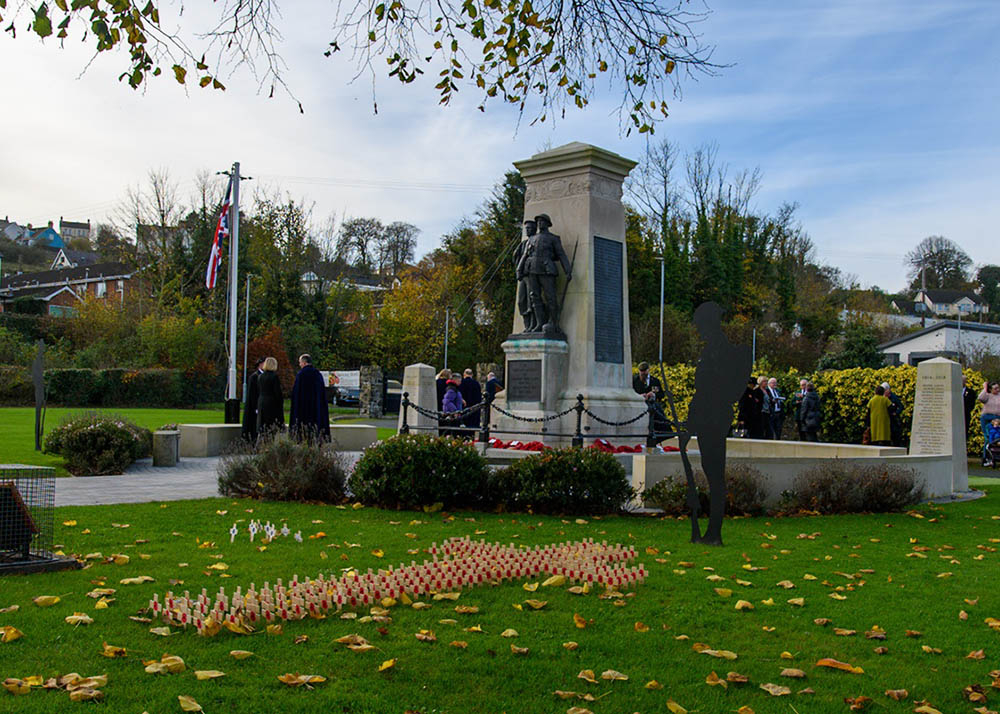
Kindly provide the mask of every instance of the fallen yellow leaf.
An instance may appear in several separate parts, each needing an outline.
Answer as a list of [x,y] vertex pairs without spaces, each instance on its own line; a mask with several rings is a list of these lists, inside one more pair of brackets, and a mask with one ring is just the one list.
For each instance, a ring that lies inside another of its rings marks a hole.
[[202,712],[203,710],[201,706],[191,697],[187,695],[178,695],[178,700],[182,711],[189,712]]
[[379,672],[385,671],[394,667],[397,661],[395,658],[393,658],[382,662],[378,669]]
[[217,670],[196,670],[195,675],[196,679],[201,681],[218,678],[225,676],[225,673]]
[[229,655],[235,659],[240,660],[253,656],[253,652],[248,651],[244,650],[233,650],[229,652]]
[[668,699],[667,704],[666,704],[669,711],[673,714],[688,714],[688,710],[683,707],[677,703],[672,699]]
[[35,605],[39,607],[50,607],[61,601],[59,596],[44,595],[35,597],[32,600]]

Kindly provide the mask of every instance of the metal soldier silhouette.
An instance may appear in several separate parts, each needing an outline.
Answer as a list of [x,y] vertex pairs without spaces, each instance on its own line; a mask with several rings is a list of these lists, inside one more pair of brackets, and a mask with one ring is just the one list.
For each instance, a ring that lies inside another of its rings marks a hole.
[[[722,545],[721,532],[726,500],[725,464],[726,460],[726,441],[733,419],[732,407],[742,392],[752,366],[752,353],[747,345],[733,345],[721,330],[722,309],[715,302],[705,302],[694,311],[694,323],[704,343],[695,372],[695,392],[690,405],[687,421],[687,436],[682,439],[682,455],[688,479],[688,503],[692,510],[692,541],[714,545]],[[705,534],[701,536],[698,521],[698,501],[691,468],[686,455],[686,442],[690,435],[697,435],[702,467],[710,486],[709,524]]]

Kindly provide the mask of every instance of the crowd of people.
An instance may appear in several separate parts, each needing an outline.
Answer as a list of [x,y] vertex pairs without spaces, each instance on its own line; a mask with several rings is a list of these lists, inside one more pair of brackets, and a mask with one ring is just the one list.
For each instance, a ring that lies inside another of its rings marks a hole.
[[819,394],[814,384],[804,379],[800,381],[800,387],[790,400],[779,390],[777,378],[762,376],[748,379],[746,388],[738,403],[736,435],[747,438],[781,440],[788,414],[794,415],[798,439],[804,441],[819,441],[819,433],[822,423],[822,410]]
[[436,376],[437,403],[439,410],[443,415],[439,421],[441,434],[459,437],[468,436],[481,427],[481,410],[471,410],[462,415],[456,414],[482,403],[485,394],[492,398],[503,389],[494,372],[488,372],[485,387],[481,387],[471,368],[466,368],[463,373],[453,372],[445,367]]
[[[254,372],[248,376],[242,426],[243,439],[253,443],[262,435],[285,429],[284,412],[284,396],[277,372],[278,364],[274,357],[262,357],[256,361]],[[319,370],[314,367],[310,355],[304,354],[299,357],[299,368],[292,390],[288,429],[296,438],[330,440],[330,427],[325,381]]]

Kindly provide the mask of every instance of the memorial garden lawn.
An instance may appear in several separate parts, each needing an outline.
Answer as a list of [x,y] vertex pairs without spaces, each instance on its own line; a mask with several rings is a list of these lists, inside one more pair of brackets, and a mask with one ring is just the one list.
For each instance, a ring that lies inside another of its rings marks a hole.
[[[723,549],[689,545],[687,522],[641,517],[566,519],[530,515],[402,512],[218,499],[170,503],[57,509],[55,539],[66,553],[130,556],[126,565],[109,564],[92,555],[88,570],[0,578],[0,608],[18,605],[17,611],[0,614],[0,624],[19,628],[25,636],[0,646],[0,680],[11,677],[108,674],[104,692],[107,712],[179,712],[178,695],[190,695],[208,712],[564,712],[574,705],[600,712],[664,712],[670,699],[691,712],[733,712],[745,705],[755,712],[846,713],[845,697],[871,696],[871,712],[912,712],[915,700],[925,700],[942,712],[973,712],[961,689],[970,684],[984,685],[990,710],[1000,708],[989,674],[1000,667],[1000,634],[983,622],[1000,614],[1000,492],[974,502],[921,506],[909,514],[726,520]],[[357,568],[383,568],[429,557],[424,551],[433,541],[465,536],[528,546],[591,538],[635,545],[651,576],[618,601],[570,594],[564,586],[525,591],[523,583],[540,583],[544,577],[477,588],[419,611],[400,604],[391,608],[392,623],[384,626],[336,617],[285,623],[283,634],[235,635],[225,631],[208,640],[188,631],[162,637],[148,631],[158,625],[129,621],[154,593],[234,587]],[[281,537],[261,551],[243,534],[231,545],[227,531],[234,522],[251,518],[283,523],[307,536],[303,543]],[[34,689],[19,698],[0,691],[4,712],[61,712],[88,704],[71,704],[65,692]],[[168,675],[145,674],[142,662],[167,653],[183,657],[188,670]],[[285,686],[276,677],[290,672],[327,677],[312,690]],[[333,641],[352,632],[367,638],[378,649],[358,654]],[[117,589],[113,606],[98,610],[86,593],[99,585]],[[747,675],[749,684],[709,687],[704,680],[714,671],[724,680],[728,671]],[[815,666],[822,657],[864,668],[862,675]],[[693,651],[695,642],[738,654],[733,661]],[[555,689],[594,694],[595,702],[557,699]],[[128,649],[123,660],[101,657],[103,642]],[[63,620],[77,611],[91,615],[94,624],[74,627]],[[759,688],[766,683],[788,686],[793,694],[776,698]],[[39,595],[58,595],[62,601],[43,609],[31,603]],[[223,678],[198,682],[194,670],[221,670]],[[900,703],[884,696],[888,689],[907,689],[910,697]],[[121,578],[151,575],[156,582],[123,586]],[[530,597],[548,602],[542,609],[514,608]],[[419,642],[413,635],[422,629],[435,631],[437,642]],[[626,674],[629,681],[603,681],[606,669]],[[805,680],[781,677],[784,668],[804,670]],[[877,625],[887,633],[884,642],[865,638]],[[455,605],[478,606],[478,614],[456,614]],[[237,662],[229,650],[250,650],[254,656]],[[576,675],[593,669],[598,683],[591,685]],[[735,610],[740,598],[753,604],[753,610]],[[573,623],[576,612],[589,622],[582,630]],[[511,644],[530,649],[526,655],[512,655]],[[989,489],[995,481],[974,478],[975,485]],[[520,634],[511,640],[499,635],[510,627]],[[392,658],[396,665],[380,673],[379,665]],[[804,598],[804,607],[788,605],[789,598]],[[455,640],[468,642],[467,650],[448,645]],[[857,632],[839,637],[834,628]],[[462,631],[479,624],[483,633]],[[644,688],[653,679],[664,688]],[[966,657],[983,649],[983,659]],[[223,562],[227,570],[207,570]]]

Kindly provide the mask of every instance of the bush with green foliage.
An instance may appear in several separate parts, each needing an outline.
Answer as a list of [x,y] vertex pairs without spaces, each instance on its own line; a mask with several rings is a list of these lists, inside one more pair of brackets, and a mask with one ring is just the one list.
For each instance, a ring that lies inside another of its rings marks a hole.
[[[726,466],[725,477],[727,487],[726,514],[736,516],[757,516],[765,513],[765,501],[767,496],[763,476],[759,470],[750,465],[730,463]],[[662,509],[666,515],[685,516],[691,513],[687,503],[687,485],[686,476],[675,474],[667,477],[643,492],[642,497],[645,504]],[[708,513],[709,503],[709,488],[706,476],[700,469],[693,474],[699,499],[699,509],[702,514]]]
[[424,434],[401,434],[387,440],[381,441],[367,448],[356,465],[349,482],[350,492],[362,503],[388,508],[411,509],[438,504],[447,509],[464,508],[479,508],[491,506],[486,495],[489,473],[486,461],[473,445],[460,440]]
[[34,389],[29,369],[22,367],[0,367],[0,406],[23,406],[34,405]]
[[[78,407],[147,407],[176,408],[217,401],[222,393],[224,376],[206,364],[203,369],[188,370],[164,369],[137,370],[123,369],[94,370],[90,369],[46,369],[45,375],[47,402],[51,405]],[[34,404],[34,400],[30,369],[25,367],[0,367],[0,406],[26,406]]]
[[613,513],[622,510],[634,495],[623,466],[614,456],[594,449],[570,449],[549,450],[517,460],[508,467],[494,473],[490,480],[490,494],[509,510],[556,514],[576,515]]
[[917,484],[917,475],[914,470],[890,464],[879,464],[865,465],[831,461],[816,466],[799,475],[794,481],[793,492],[785,501],[795,509],[830,514],[838,513],[883,512],[898,511],[918,503],[924,497],[924,487]]
[[310,440],[297,441],[285,432],[277,432],[261,438],[254,446],[242,441],[222,458],[218,467],[219,492],[229,496],[281,501],[339,503],[344,499],[345,468],[342,456],[330,442]]
[[150,456],[152,444],[152,433],[120,416],[97,412],[86,412],[70,415],[46,436],[44,447],[45,452],[58,454],[65,459],[67,471],[76,476],[90,476],[121,473],[136,460]]

